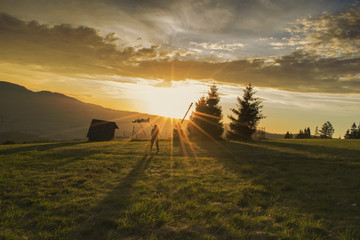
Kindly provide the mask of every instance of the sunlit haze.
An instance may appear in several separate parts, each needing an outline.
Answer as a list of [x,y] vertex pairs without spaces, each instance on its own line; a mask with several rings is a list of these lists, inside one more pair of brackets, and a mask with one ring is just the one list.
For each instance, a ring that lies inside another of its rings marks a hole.
[[360,36],[359,32],[360,6],[359,1],[322,0],[276,1],[86,1],[1,0],[0,5],[0,80],[15,83],[34,91],[46,90],[65,94],[83,101],[114,109],[146,113],[181,119],[191,103],[206,95],[213,82],[218,85],[224,123],[229,122],[230,109],[236,107],[236,96],[242,96],[244,86],[250,82],[255,88],[257,97],[263,99],[265,119],[259,125],[274,133],[296,132],[309,126],[313,131],[327,121],[331,122],[335,129],[334,137],[343,137],[346,130],[354,122],[360,122]]

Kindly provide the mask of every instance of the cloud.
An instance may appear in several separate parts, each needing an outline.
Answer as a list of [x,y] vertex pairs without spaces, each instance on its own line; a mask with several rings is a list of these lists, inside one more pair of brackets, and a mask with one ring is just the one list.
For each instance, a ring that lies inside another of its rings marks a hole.
[[[313,52],[304,49],[279,57],[266,58],[258,57],[236,60],[222,61],[203,58],[188,50],[161,46],[141,47],[127,47],[122,45],[121,36],[112,33],[103,35],[96,29],[82,26],[76,27],[70,25],[62,24],[51,26],[39,23],[35,21],[27,22],[6,14],[0,14],[0,44],[1,48],[0,61],[18,64],[31,64],[41,66],[42,71],[76,75],[86,74],[103,75],[117,75],[127,77],[137,77],[149,79],[163,79],[165,84],[170,81],[191,79],[198,80],[215,80],[222,83],[246,84],[250,82],[259,87],[265,87],[297,92],[346,93],[360,93],[359,76],[360,56],[353,54],[351,58],[342,56],[318,55]],[[202,41],[201,46],[205,48],[222,49],[229,49],[242,46],[237,43],[231,44],[219,42],[212,44]],[[358,34],[354,29],[353,32],[335,33],[337,39],[350,39],[358,44]],[[358,21],[352,15],[346,22],[347,29],[352,29],[352,21]],[[335,20],[337,15],[341,20],[349,14],[337,14],[330,18]],[[281,47],[281,43],[274,46]]]
[[317,18],[309,18],[299,19],[293,27],[288,29],[291,36],[290,38],[286,39],[288,45],[298,46],[299,50],[305,51],[313,55],[316,55],[324,57],[341,57],[345,58],[360,57],[360,50],[359,52],[360,44],[360,7],[355,5],[345,10],[334,14],[330,13],[326,13]]
[[[289,91],[306,92],[341,93],[360,93],[360,87],[359,82],[360,50],[360,7],[354,5],[344,10],[333,14],[326,13],[316,18],[310,18],[299,20],[295,28],[290,31],[292,35],[287,42],[274,42],[270,45],[275,48],[284,48],[288,45],[299,46],[298,50],[286,55],[271,59],[257,58],[215,63],[205,62],[175,62],[176,70],[173,79],[195,78],[214,79],[221,82],[236,83],[246,83],[250,82],[258,86],[275,88]],[[165,72],[171,69],[169,64],[157,62],[152,66],[162,70],[161,63]],[[205,42],[201,43],[191,43],[209,49],[218,47]],[[144,70],[152,63],[143,63]],[[159,76],[166,77],[164,72],[158,71]]]
[[323,11],[332,11],[343,6],[354,0],[319,0],[315,1],[307,0],[288,1],[284,0],[269,1],[265,0],[227,0],[169,1],[160,0],[148,1],[140,0],[134,1],[126,0],[122,1],[110,0],[75,0],[52,1],[42,0],[1,0],[0,7],[3,11],[26,20],[36,20],[41,23],[56,25],[67,23],[77,26],[83,25],[98,29],[103,33],[114,32],[129,46],[134,47],[137,43],[137,39],[141,37],[141,43],[145,46],[168,44],[175,48],[186,48],[189,41],[198,42],[219,42],[225,39],[229,42],[246,44],[246,48],[241,49],[241,56],[272,54],[279,52],[268,46],[265,52],[264,46],[256,45],[256,39],[262,38],[277,37],[283,32],[284,27],[288,27],[288,23],[309,14],[316,16]]
[[138,67],[140,76],[145,78],[154,77],[168,80],[201,79],[213,79],[219,82],[226,83],[244,84],[251,83],[259,87],[269,87],[288,91],[301,92],[338,93],[354,93],[358,94],[360,92],[359,75],[360,58],[345,59],[331,58],[319,58],[300,51],[292,54],[268,61],[268,59],[260,58],[248,59],[225,62],[184,61],[178,60],[171,62],[167,60],[159,61],[146,61],[139,63]]
[[119,47],[119,37],[112,33],[102,36],[96,29],[82,26],[76,28],[71,25],[65,24],[50,26],[33,21],[27,22],[6,14],[0,14],[0,29],[1,37],[0,39],[1,51],[0,61],[6,62],[41,65],[47,67],[52,71],[63,73],[98,73],[119,74],[124,73],[126,65],[136,64],[137,61],[159,59],[174,55],[182,55],[187,54],[183,51],[163,51],[158,49],[158,46],[152,46],[148,48],[138,47]]
[[198,43],[194,42],[190,42],[190,45],[193,45],[198,46],[204,49],[213,50],[214,50],[233,51],[239,48],[243,48],[245,45],[241,43],[224,43],[224,41],[220,42],[213,43],[205,42]]

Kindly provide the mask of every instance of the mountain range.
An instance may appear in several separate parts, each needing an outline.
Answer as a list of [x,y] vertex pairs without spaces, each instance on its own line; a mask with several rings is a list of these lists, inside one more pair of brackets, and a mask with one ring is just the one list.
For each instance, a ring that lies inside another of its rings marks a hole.
[[[73,140],[79,140],[86,139],[87,133],[92,119],[97,119],[117,122],[116,123],[119,128],[114,135],[118,137],[128,138],[132,137],[140,139],[149,139],[150,132],[152,127],[155,123],[159,125],[161,130],[160,135],[161,138],[169,138],[173,127],[170,118],[142,113],[110,109],[97,105],[83,102],[71,97],[55,92],[44,91],[34,92],[22,86],[8,82],[0,81],[0,143],[7,141],[20,142],[54,141]],[[276,134],[265,132],[265,138],[283,138],[284,134]],[[137,119],[146,119],[150,117],[150,122],[138,123],[132,123]],[[228,129],[228,124],[224,124],[225,129]]]
[[[150,133],[151,127],[155,122],[163,129],[160,133],[163,138],[169,137],[171,128],[171,119],[158,116],[135,112],[117,110],[106,108],[93,104],[85,103],[74,98],[58,93],[46,91],[34,92],[22,86],[8,82],[0,81],[0,143],[5,141],[26,142],[42,141],[44,140],[55,141],[81,139],[86,139],[88,129],[92,119],[98,119],[116,122],[119,128],[116,132],[116,137],[132,137],[133,129],[138,138],[147,138]],[[150,118],[150,123],[131,123],[135,120],[141,118]]]

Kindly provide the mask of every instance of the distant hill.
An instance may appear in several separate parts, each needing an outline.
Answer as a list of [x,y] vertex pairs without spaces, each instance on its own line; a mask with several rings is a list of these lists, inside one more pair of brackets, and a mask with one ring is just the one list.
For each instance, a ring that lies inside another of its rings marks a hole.
[[142,123],[144,131],[141,128],[140,124],[132,124],[132,121],[138,118],[150,118],[150,124],[156,123],[162,127],[161,137],[165,138],[170,135],[171,123],[170,119],[153,115],[134,112],[115,110],[92,104],[82,102],[74,98],[58,93],[46,91],[34,92],[29,90],[22,86],[7,82],[0,81],[0,142],[11,140],[18,142],[29,141],[34,141],[46,139],[51,140],[62,140],[85,139],[90,123],[93,118],[111,121],[115,121],[120,128],[116,131],[116,136],[126,137],[130,137],[134,126],[136,131],[138,131],[138,137],[145,137],[143,132],[148,136],[150,132],[151,127],[149,123]]
[[8,132],[0,132],[0,143],[10,142],[14,143],[18,143],[37,142],[45,142],[50,140],[41,137],[37,135],[25,133],[10,131],[6,131]]
[[266,132],[265,133],[265,138],[268,139],[283,139],[285,134],[272,133]]
[[[171,131],[171,119],[159,116],[135,112],[117,110],[106,108],[93,104],[85,103],[74,98],[59,93],[46,91],[34,92],[22,86],[8,82],[0,81],[0,143],[7,141],[23,142],[27,142],[86,139],[87,132],[92,119],[98,119],[111,121],[115,121],[119,128],[116,132],[116,137],[131,137],[134,126],[137,138],[148,138],[151,130],[151,124],[157,123],[161,127],[160,138],[169,138]],[[132,121],[139,118],[150,118],[150,123],[133,124]],[[274,134],[266,132],[265,138],[283,138],[284,134]],[[225,129],[228,129],[228,124],[224,124]],[[254,136],[257,136],[255,132]]]
[[[265,139],[283,139],[285,134],[274,133],[266,132],[265,130]],[[252,139],[256,140],[262,138],[261,136],[262,134],[258,131],[257,131],[252,135]],[[230,128],[229,123],[224,123],[224,126],[225,132],[229,130]]]

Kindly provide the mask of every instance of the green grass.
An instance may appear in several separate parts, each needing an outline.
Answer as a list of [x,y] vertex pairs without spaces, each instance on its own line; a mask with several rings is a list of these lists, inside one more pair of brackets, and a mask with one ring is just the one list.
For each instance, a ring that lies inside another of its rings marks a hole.
[[92,143],[78,142],[13,145],[0,146],[0,239],[320,239],[360,239],[360,140],[269,140],[256,142],[203,142],[193,143],[193,152],[187,147],[187,156],[177,147],[172,149],[169,141],[160,141],[160,154],[147,153],[149,142],[135,142],[119,141]]

